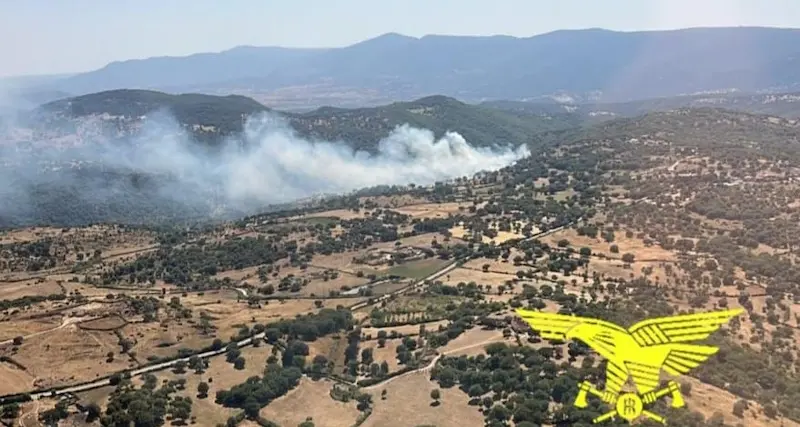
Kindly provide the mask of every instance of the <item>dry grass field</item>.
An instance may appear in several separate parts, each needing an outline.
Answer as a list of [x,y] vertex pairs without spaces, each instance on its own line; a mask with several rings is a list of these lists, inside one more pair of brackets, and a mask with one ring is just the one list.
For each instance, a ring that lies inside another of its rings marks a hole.
[[785,418],[771,419],[764,414],[763,409],[758,403],[750,401],[749,405],[750,409],[746,411],[743,418],[739,418],[733,415],[733,407],[738,398],[729,392],[701,382],[691,377],[684,377],[679,381],[691,383],[692,387],[691,395],[686,398],[687,407],[704,415],[707,420],[716,412],[723,415],[726,425],[734,425],[741,424],[748,427],[800,427],[800,423]]
[[10,394],[24,392],[33,389],[34,385],[35,377],[26,371],[19,368],[12,364],[5,362],[0,362],[0,378],[3,378],[0,382],[0,395]]
[[508,260],[498,259],[500,260],[492,260],[484,258],[469,260],[462,267],[469,269],[482,270],[484,265],[489,264],[489,272],[495,272],[504,273],[512,275],[515,275],[517,271],[521,269],[523,270],[529,268],[523,265],[515,266],[513,260],[515,256],[522,255],[520,251],[512,249]]
[[[634,253],[637,260],[648,260],[671,261],[677,260],[676,254],[672,251],[666,250],[655,244],[648,246],[642,239],[634,238],[627,238],[624,232],[620,231],[615,233],[615,239],[611,244],[600,238],[593,238],[586,236],[579,236],[576,230],[572,229],[565,229],[542,237],[541,241],[546,243],[552,247],[556,247],[560,240],[566,239],[573,248],[589,247],[593,253],[601,253],[610,258],[621,258],[622,254],[627,253]],[[619,254],[612,254],[609,248],[612,244],[617,245],[619,249]]]
[[[222,407],[214,402],[214,396],[218,390],[227,389],[244,382],[250,377],[262,375],[267,359],[271,353],[271,346],[263,345],[257,348],[251,347],[241,348],[241,355],[246,360],[244,370],[236,370],[231,363],[226,362],[225,357],[217,357],[209,359],[209,366],[205,373],[199,375],[188,369],[185,374],[177,374],[169,370],[161,371],[155,374],[159,381],[167,380],[186,379],[186,386],[184,390],[179,392],[175,395],[189,397],[193,400],[192,416],[196,417],[200,424],[213,426],[219,423],[225,423],[229,417],[237,414],[240,410]],[[198,398],[197,393],[197,385],[201,382],[207,382],[210,386],[207,398]],[[140,376],[133,382],[137,385],[143,384]]]
[[[369,391],[373,395],[374,411],[362,426],[367,427],[382,427],[386,426],[411,427],[426,425],[441,427],[455,427],[480,426],[484,424],[484,417],[475,406],[468,406],[468,396],[456,387],[441,390],[441,404],[435,407],[431,405],[430,391],[439,388],[438,384],[430,381],[427,374],[408,374],[380,385]],[[386,390],[386,399],[382,401],[381,396],[382,390]]]
[[449,324],[449,320],[441,320],[439,321],[428,322],[419,324],[394,326],[378,328],[372,327],[366,327],[362,328],[362,335],[367,336],[371,336],[373,339],[376,338],[379,331],[385,331],[388,335],[393,331],[399,334],[408,335],[418,334],[420,327],[424,325],[427,331],[437,331],[442,326]]
[[435,203],[428,203],[404,206],[393,210],[402,214],[408,215],[414,218],[443,218],[453,214],[457,214],[466,210],[472,203],[458,203],[453,202],[449,203],[443,203],[439,204]]
[[386,339],[384,347],[380,347],[377,340],[373,340],[362,342],[359,348],[363,350],[369,348],[373,350],[373,358],[375,362],[379,364],[386,360],[389,367],[389,373],[394,372],[398,370],[402,367],[397,358],[397,347],[402,344],[402,339]]
[[[501,244],[509,240],[525,237],[523,235],[505,231],[497,231],[497,236],[493,238],[483,235],[481,240],[485,243],[495,242],[497,244]],[[472,231],[466,229],[460,225],[449,229],[450,233],[455,237],[464,240],[470,240],[470,236],[472,236]]]
[[301,220],[315,218],[338,218],[343,220],[347,220],[364,217],[363,211],[359,212],[355,212],[351,210],[340,209],[338,210],[332,210],[321,212],[310,213],[302,216],[292,218],[292,220]]
[[[36,377],[36,386],[43,387],[71,384],[96,378],[111,373],[130,368],[132,364],[127,357],[119,355],[118,338],[111,332],[94,332],[81,330],[73,324],[63,328],[27,338],[12,357],[26,367],[28,374]],[[105,361],[108,353],[116,354],[112,362]]]
[[360,413],[357,409],[355,400],[345,403],[332,399],[329,394],[334,382],[326,380],[313,381],[307,378],[303,378],[298,386],[262,409],[260,413],[261,416],[282,426],[297,426],[310,417],[314,423],[315,427],[329,427],[350,426],[354,424]]
[[456,356],[463,355],[472,356],[484,353],[484,347],[489,344],[497,342],[506,342],[511,343],[512,339],[508,339],[504,338],[501,330],[486,330],[479,327],[475,327],[465,332],[449,342],[443,347],[439,349],[440,352],[449,356]]
[[472,282],[483,285],[491,285],[495,287],[517,279],[516,275],[491,272],[485,272],[471,269],[461,268],[457,268],[447,273],[448,274],[438,279],[444,283],[450,285],[456,285],[461,282],[467,283]]
[[21,320],[17,320],[12,318],[0,321],[0,343],[12,339],[17,336],[26,336],[55,328],[61,324],[60,316],[53,316],[44,318]]
[[55,281],[49,280],[42,281],[34,279],[20,282],[4,282],[0,281],[0,300],[11,300],[21,298],[27,296],[47,296],[53,294],[62,294],[62,289]]

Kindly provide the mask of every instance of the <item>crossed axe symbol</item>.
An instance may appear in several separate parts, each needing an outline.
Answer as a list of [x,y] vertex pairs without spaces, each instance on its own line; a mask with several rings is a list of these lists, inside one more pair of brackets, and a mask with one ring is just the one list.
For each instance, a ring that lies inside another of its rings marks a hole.
[[666,418],[643,408],[644,404],[650,404],[667,395],[672,395],[672,408],[679,408],[685,405],[678,383],[671,380],[664,388],[639,395],[632,393],[616,393],[600,391],[587,381],[583,381],[575,401],[575,407],[582,408],[588,407],[587,394],[593,395],[615,408],[593,419],[593,423],[599,423],[618,416],[630,421],[641,415],[666,425]]

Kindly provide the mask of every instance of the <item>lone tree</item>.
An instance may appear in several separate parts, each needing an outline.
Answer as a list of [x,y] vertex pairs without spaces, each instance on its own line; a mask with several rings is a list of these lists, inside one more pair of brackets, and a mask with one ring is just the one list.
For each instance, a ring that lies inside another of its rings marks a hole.
[[201,399],[207,397],[209,389],[209,385],[205,382],[200,382],[197,387],[198,395]]
[[23,336],[17,336],[13,338],[13,345],[18,346],[22,344],[24,339]]
[[433,405],[436,406],[440,404],[439,399],[441,398],[441,394],[439,389],[435,389],[431,391],[430,395],[433,400],[434,400]]

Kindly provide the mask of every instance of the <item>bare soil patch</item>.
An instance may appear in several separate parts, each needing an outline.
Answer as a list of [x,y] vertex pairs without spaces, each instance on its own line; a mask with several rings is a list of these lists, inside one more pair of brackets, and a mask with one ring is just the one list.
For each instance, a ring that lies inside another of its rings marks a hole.
[[282,426],[297,426],[311,416],[315,426],[324,427],[330,427],[349,426],[354,424],[360,413],[357,409],[355,401],[345,403],[332,399],[329,394],[334,383],[328,380],[312,381],[304,376],[298,386],[285,395],[275,400],[260,411],[261,416]]

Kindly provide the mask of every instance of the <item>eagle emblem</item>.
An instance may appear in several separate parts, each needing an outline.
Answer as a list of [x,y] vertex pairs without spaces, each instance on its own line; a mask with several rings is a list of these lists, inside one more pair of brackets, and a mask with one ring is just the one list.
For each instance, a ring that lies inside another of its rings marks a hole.
[[[518,309],[517,314],[545,339],[565,341],[576,339],[584,343],[607,360],[605,389],[601,391],[587,381],[582,382],[574,404],[580,408],[588,407],[587,396],[592,395],[610,405],[612,409],[594,419],[594,424],[618,417],[630,422],[641,416],[666,424],[665,418],[644,407],[669,394],[672,398],[672,407],[679,408],[685,405],[678,383],[670,380],[666,387],[659,388],[661,370],[675,376],[684,375],[701,364],[718,351],[717,347],[691,343],[704,340],[732,318],[742,313],[744,309],[735,309],[650,319],[639,322],[627,329],[606,321],[569,315],[549,313]],[[637,392],[623,392],[623,386],[630,380]]]

